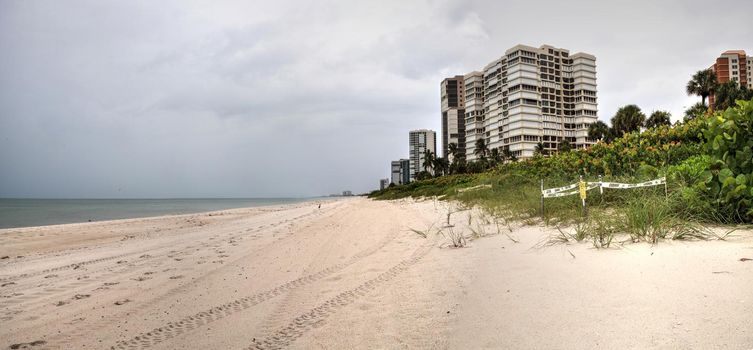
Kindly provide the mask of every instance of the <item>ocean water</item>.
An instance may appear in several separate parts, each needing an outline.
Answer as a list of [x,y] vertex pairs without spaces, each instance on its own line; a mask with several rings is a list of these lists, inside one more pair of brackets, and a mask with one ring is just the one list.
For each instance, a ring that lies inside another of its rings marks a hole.
[[295,203],[312,200],[312,198],[252,198],[248,199],[0,199],[0,228],[11,228],[107,220],[157,216],[175,214],[185,214],[236,208]]

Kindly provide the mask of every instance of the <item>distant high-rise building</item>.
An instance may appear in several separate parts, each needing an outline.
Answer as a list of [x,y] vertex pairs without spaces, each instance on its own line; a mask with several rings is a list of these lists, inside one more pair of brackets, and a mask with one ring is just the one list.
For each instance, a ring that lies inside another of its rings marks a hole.
[[[717,58],[715,62],[711,67],[717,78],[717,82],[721,84],[726,82],[733,81],[737,82],[738,86],[742,86],[753,89],[753,61],[753,56],[747,56],[745,50],[728,50],[723,53]],[[713,93],[709,98],[709,104],[713,106],[714,102]]]
[[450,143],[455,143],[460,154],[465,154],[465,116],[464,107],[465,103],[464,84],[464,77],[460,75],[454,77],[445,79],[440,83],[441,106],[442,138],[442,155],[449,160],[451,160],[448,149]]
[[574,148],[585,148],[595,142],[587,137],[588,126],[598,119],[595,56],[584,53],[569,54],[568,50],[545,45],[538,48],[524,45],[518,45],[507,50],[503,56],[487,64],[481,72],[472,72],[464,75],[464,100],[466,140],[466,159],[475,160],[475,143],[482,138],[488,149],[508,150],[518,158],[533,157],[537,144],[542,143],[546,151],[555,152],[561,140],[568,140]]
[[400,161],[392,161],[391,164],[391,183],[398,185],[400,184],[400,179],[401,181],[400,174]]
[[398,185],[406,184],[410,182],[410,159],[399,159],[401,160],[391,162],[391,183]]
[[418,173],[424,170],[424,151],[429,150],[436,155],[436,134],[433,130],[421,129],[419,130],[414,130],[409,132],[409,157],[410,181],[414,181]]
[[383,190],[388,187],[389,183],[390,183],[390,179],[386,179],[386,178],[384,179],[380,179],[379,184],[380,182],[380,190]]
[[400,159],[400,184],[408,184],[410,181],[410,160],[408,159]]

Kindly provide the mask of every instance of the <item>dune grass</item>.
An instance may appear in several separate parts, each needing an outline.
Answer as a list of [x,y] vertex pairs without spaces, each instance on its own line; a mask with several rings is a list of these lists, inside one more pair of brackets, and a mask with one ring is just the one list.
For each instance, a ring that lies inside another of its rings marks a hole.
[[[453,247],[461,247],[467,243],[457,229],[449,227],[451,215],[474,207],[481,208],[474,224],[472,214],[467,215],[468,229],[473,239],[488,235],[486,225],[493,224],[497,227],[497,234],[504,233],[514,242],[519,241],[506,231],[512,232],[510,221],[529,225],[542,224],[558,227],[558,233],[539,246],[575,242],[589,241],[597,248],[610,248],[618,235],[627,235],[628,239],[622,242],[635,242],[644,241],[654,245],[663,239],[710,239],[715,237],[699,223],[708,223],[713,215],[694,215],[706,209],[692,207],[702,202],[688,201],[682,184],[675,186],[666,196],[664,186],[623,190],[613,189],[604,189],[603,195],[597,188],[587,192],[587,214],[582,210],[581,201],[578,195],[545,199],[543,216],[541,209],[540,181],[515,174],[480,174],[473,176],[446,176],[439,181],[427,180],[414,187],[415,192],[404,188],[379,197],[379,199],[403,198],[411,195],[417,197],[441,197],[445,200],[458,201],[460,209],[447,209],[445,226],[436,233],[445,236]],[[548,187],[556,187],[573,183],[574,179],[547,179]],[[645,181],[651,178],[621,177],[603,179],[604,181],[631,182]],[[492,186],[459,193],[458,188],[475,186],[486,184]],[[422,236],[426,232],[411,230]]]
[[[522,223],[528,225],[541,224],[565,227],[574,232],[562,230],[551,240],[562,243],[589,240],[598,248],[609,248],[617,235],[627,235],[628,241],[656,243],[663,239],[687,240],[724,239],[732,232],[717,234],[705,226],[753,223],[753,128],[753,101],[739,101],[735,107],[670,127],[666,126],[639,133],[630,133],[607,144],[600,142],[588,149],[560,153],[547,157],[538,156],[522,161],[502,164],[485,173],[448,175],[373,192],[369,197],[379,199],[395,199],[407,197],[430,197],[456,201],[466,208],[480,208],[495,219],[481,218],[488,224],[496,220]],[[600,174],[603,181],[633,183],[651,180],[665,175],[668,186],[627,189],[604,189],[603,194],[597,189],[588,192],[587,211],[583,209],[578,195],[545,199],[543,213],[541,207],[541,178],[546,189],[576,183],[581,176],[585,181],[598,181]],[[475,227],[474,235],[482,235]],[[452,213],[447,213],[448,224]]]

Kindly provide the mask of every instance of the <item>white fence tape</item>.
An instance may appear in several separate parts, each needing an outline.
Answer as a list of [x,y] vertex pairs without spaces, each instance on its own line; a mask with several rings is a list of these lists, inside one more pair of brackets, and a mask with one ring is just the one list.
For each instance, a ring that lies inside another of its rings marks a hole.
[[[542,191],[543,195],[546,197],[551,194],[561,193],[570,190],[575,189],[578,187],[578,183],[574,184],[557,188],[546,189]],[[577,190],[576,192],[573,193],[577,193]]]
[[601,187],[606,188],[621,189],[625,189],[643,187],[647,187],[661,185],[666,183],[666,177],[661,178],[645,182],[633,184],[622,183],[606,182],[601,182]]
[[[552,198],[561,197],[578,194],[579,193],[579,189],[575,189],[575,190],[563,192],[562,191],[558,192],[543,193],[543,197],[546,198]],[[598,182],[595,183],[591,182],[592,183],[587,183],[586,190],[590,190],[599,187]],[[561,188],[577,188],[578,184],[576,182],[576,184],[568,186]]]
[[[661,185],[666,183],[666,177],[640,183],[633,184],[610,182],[586,182],[587,190],[597,188],[626,189],[642,187],[647,187]],[[542,196],[545,198],[551,198],[562,197],[571,195],[575,195],[579,193],[578,187],[578,183],[570,185],[556,188],[546,189],[542,191]]]

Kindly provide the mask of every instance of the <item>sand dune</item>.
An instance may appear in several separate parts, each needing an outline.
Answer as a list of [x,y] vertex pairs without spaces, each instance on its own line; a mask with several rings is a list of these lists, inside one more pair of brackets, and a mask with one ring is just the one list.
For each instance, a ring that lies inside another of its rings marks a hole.
[[[496,225],[483,225],[489,237],[472,240],[468,248],[448,249],[445,238],[432,232],[425,238],[411,231],[440,227],[445,223],[448,203],[403,201],[381,202],[357,198],[324,202],[320,210],[312,203],[220,211],[210,213],[19,229],[0,230],[0,262],[0,348],[67,349],[122,349],[429,348],[714,348],[753,349],[753,261],[740,261],[744,257],[753,258],[753,233],[745,231],[725,242],[663,242],[659,245],[631,244],[617,249],[595,250],[585,243],[539,249],[532,247],[552,231],[542,227],[517,227],[508,235],[497,234]],[[468,222],[478,230],[478,214],[466,211],[450,217],[455,230],[469,234]]]

